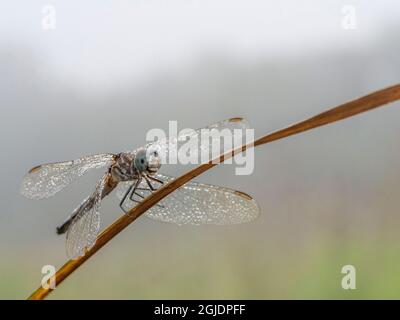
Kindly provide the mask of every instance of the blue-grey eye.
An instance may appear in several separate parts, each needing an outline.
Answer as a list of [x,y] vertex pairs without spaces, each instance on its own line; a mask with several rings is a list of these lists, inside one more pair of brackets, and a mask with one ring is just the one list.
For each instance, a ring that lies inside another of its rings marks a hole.
[[134,162],[135,164],[135,168],[139,171],[141,172],[146,170],[147,168],[147,164],[146,153],[144,152],[138,152],[136,155]]

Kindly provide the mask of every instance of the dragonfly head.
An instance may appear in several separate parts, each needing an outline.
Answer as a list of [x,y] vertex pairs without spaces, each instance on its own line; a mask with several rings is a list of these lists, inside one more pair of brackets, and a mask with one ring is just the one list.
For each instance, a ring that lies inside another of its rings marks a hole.
[[159,155],[157,150],[153,150],[142,148],[137,151],[135,156],[134,163],[133,163],[136,170],[137,170],[141,173],[145,173],[150,175],[154,175],[158,171],[161,166],[161,159]]

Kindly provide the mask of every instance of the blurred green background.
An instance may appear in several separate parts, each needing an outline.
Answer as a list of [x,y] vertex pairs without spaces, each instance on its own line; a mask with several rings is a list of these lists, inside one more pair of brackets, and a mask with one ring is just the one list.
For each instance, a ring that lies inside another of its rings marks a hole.
[[[102,172],[92,172],[55,197],[37,203],[19,196],[19,186],[25,172],[34,165],[77,158],[86,154],[131,150],[144,144],[147,131],[153,128],[168,129],[168,120],[178,120],[179,128],[198,128],[220,120],[237,116],[245,117],[260,136],[372,91],[400,82],[399,2],[387,0],[376,2],[352,1],[356,21],[354,29],[343,28],[343,20],[348,12],[348,1],[218,1],[148,1],[101,3],[94,1],[52,1],[56,16],[55,30],[43,30],[42,21],[49,12],[41,1],[3,1],[0,5],[0,73],[2,176],[0,199],[0,299],[24,299],[40,284],[42,266],[51,264],[58,268],[66,261],[63,237],[56,236],[55,229],[92,189]],[[176,298],[261,299],[315,299],[400,298],[400,217],[399,213],[400,177],[400,103],[392,105],[351,119],[257,148],[255,154],[255,172],[249,176],[235,176],[233,165],[219,166],[199,177],[200,181],[234,188],[252,195],[262,208],[258,221],[244,225],[183,227],[155,222],[142,217],[114,239],[68,279],[51,295],[50,299],[172,299]],[[109,197],[102,205],[103,227],[121,215],[116,197]],[[353,265],[356,269],[356,290],[342,290],[343,265]],[[179,174],[188,168],[178,166],[165,168],[164,173]]]

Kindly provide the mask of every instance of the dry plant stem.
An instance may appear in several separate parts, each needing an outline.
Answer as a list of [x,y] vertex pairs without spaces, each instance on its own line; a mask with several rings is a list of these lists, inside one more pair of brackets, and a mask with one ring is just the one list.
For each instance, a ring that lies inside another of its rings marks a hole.
[[[146,211],[162,199],[181,186],[221,162],[232,157],[234,155],[244,151],[248,148],[253,147],[253,144],[247,144],[240,147],[219,157],[208,163],[200,165],[162,187],[148,197],[131,210],[127,214],[122,216],[100,234],[94,246],[83,256],[75,260],[68,260],[57,272],[55,278],[57,286],[76,270],[80,266],[101,248],[130,224]],[[358,99],[349,102],[329,110],[318,115],[267,135],[254,141],[254,146],[260,145],[293,135],[299,133],[340,120],[350,117],[400,99],[400,84],[373,93]],[[38,300],[43,299],[53,290],[40,287],[27,299]]]

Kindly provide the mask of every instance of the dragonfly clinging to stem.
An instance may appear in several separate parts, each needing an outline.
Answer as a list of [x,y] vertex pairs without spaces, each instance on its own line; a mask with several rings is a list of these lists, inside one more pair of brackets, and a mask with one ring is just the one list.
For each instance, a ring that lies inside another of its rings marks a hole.
[[[96,185],[94,192],[81,203],[72,213],[64,223],[57,227],[57,234],[66,233],[66,244],[67,254],[70,258],[74,259],[82,255],[95,244],[100,228],[100,208],[101,200],[108,195],[118,186],[116,194],[120,199],[120,207],[126,213],[135,205],[163,184],[173,180],[173,178],[159,173],[162,161],[161,154],[182,140],[177,137],[173,139],[166,139],[154,142],[133,151],[116,154],[99,154],[84,157],[70,161],[45,164],[32,168],[23,179],[21,193],[26,197],[32,199],[44,199],[52,196],[83,175],[91,169],[107,168],[106,172]],[[227,188],[204,184],[196,182],[189,182],[162,200],[146,212],[146,216],[153,219],[178,224],[233,224],[251,221],[257,217],[260,209],[254,199],[242,192]],[[192,136],[200,135],[202,129],[232,130],[248,128],[248,123],[242,118],[232,118],[195,131]]]

